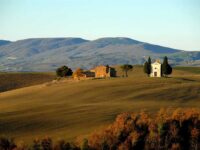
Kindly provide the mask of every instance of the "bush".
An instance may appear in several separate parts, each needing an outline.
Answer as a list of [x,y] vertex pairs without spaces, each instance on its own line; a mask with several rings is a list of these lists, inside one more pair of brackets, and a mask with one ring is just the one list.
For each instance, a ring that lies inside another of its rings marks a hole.
[[14,143],[14,139],[10,138],[2,137],[0,137],[0,150],[11,150],[15,148],[16,148],[16,144]]
[[72,145],[71,147],[70,143],[66,142],[63,140],[60,141],[55,145],[54,150],[72,150]]
[[33,144],[32,149],[35,150],[41,150],[41,144],[39,140],[37,139],[36,138],[33,142]]
[[52,142],[51,138],[47,137],[47,138],[42,139],[41,144],[43,150],[52,150],[53,148]]
[[56,73],[58,77],[62,77],[71,76],[73,74],[72,69],[67,67],[68,66],[63,66],[59,68],[56,70]]
[[84,139],[82,143],[81,150],[89,150],[88,140],[86,139]]
[[146,113],[142,112],[137,114],[133,113],[124,113],[118,116],[117,117],[115,122],[104,130],[97,133],[93,133],[88,139],[90,148],[93,149],[98,150],[102,149],[102,142],[105,141],[107,142],[103,144],[106,149],[111,149],[107,146],[117,149],[127,150],[132,149],[146,150],[153,149],[161,150],[164,149],[170,149],[174,150],[177,149],[186,150],[190,149],[198,150],[200,147],[200,114],[199,110],[191,109],[178,109],[171,112],[167,110],[162,110],[158,113],[156,118],[151,117]]

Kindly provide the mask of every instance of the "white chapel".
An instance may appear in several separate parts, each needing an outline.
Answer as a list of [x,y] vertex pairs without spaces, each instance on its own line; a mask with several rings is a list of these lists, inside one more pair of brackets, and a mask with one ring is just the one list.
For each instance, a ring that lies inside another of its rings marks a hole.
[[162,77],[161,68],[161,64],[159,60],[156,60],[155,62],[151,64],[151,72],[150,77]]

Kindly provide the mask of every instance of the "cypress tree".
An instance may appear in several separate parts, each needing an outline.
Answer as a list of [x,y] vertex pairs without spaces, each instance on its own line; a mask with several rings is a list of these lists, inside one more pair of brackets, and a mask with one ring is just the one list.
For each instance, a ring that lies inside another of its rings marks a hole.
[[147,60],[144,64],[144,74],[145,72],[148,76],[149,74],[149,70],[148,67],[149,69],[148,65],[149,67]]
[[168,64],[168,60],[167,56],[165,56],[163,61],[162,68],[162,74],[165,76],[167,76],[171,74],[172,72],[172,67]]
[[151,58],[149,56],[148,61],[148,76],[150,76],[151,70]]
[[144,67],[144,72],[149,76],[150,76],[151,70],[151,58],[149,56],[148,61],[145,62]]
[[148,60],[148,64],[151,65],[151,58],[149,56]]

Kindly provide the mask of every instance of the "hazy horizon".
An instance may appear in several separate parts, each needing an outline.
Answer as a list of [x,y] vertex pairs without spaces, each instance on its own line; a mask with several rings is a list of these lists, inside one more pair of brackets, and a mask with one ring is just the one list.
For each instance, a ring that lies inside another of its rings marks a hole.
[[62,0],[54,1],[42,0],[44,1],[36,0],[33,1],[29,0],[21,0],[17,1],[13,0],[0,0],[0,16],[1,20],[0,29],[0,39],[15,41],[30,38],[44,38],[75,37],[79,37],[84,39],[93,40],[106,37],[125,37],[140,41],[177,49],[186,50],[191,50],[193,51],[200,50],[200,1],[196,0],[173,0],[165,1],[153,0],[149,1],[141,0],[132,0],[116,1],[112,0],[108,1],[104,0]]

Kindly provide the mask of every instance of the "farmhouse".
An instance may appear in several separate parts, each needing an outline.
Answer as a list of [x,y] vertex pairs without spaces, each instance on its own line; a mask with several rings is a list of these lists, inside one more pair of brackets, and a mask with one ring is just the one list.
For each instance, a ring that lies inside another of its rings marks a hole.
[[161,68],[161,64],[159,60],[156,60],[155,62],[151,64],[151,72],[150,77],[161,77],[162,75],[162,74],[161,70],[162,72]]
[[92,70],[91,71],[95,72],[95,77],[98,78],[112,77],[116,77],[116,70],[114,68],[110,67],[107,65],[108,66],[101,65],[99,66],[98,66]]
[[86,71],[85,71],[81,69],[80,68],[75,71],[73,75],[74,79],[79,79],[94,78],[94,77],[97,78],[115,77],[116,77],[116,72],[114,68],[108,66],[100,65],[102,66],[98,66],[93,69]]
[[91,78],[95,77],[95,73],[90,71],[84,71],[81,69],[77,69],[73,75],[74,79],[82,79]]

